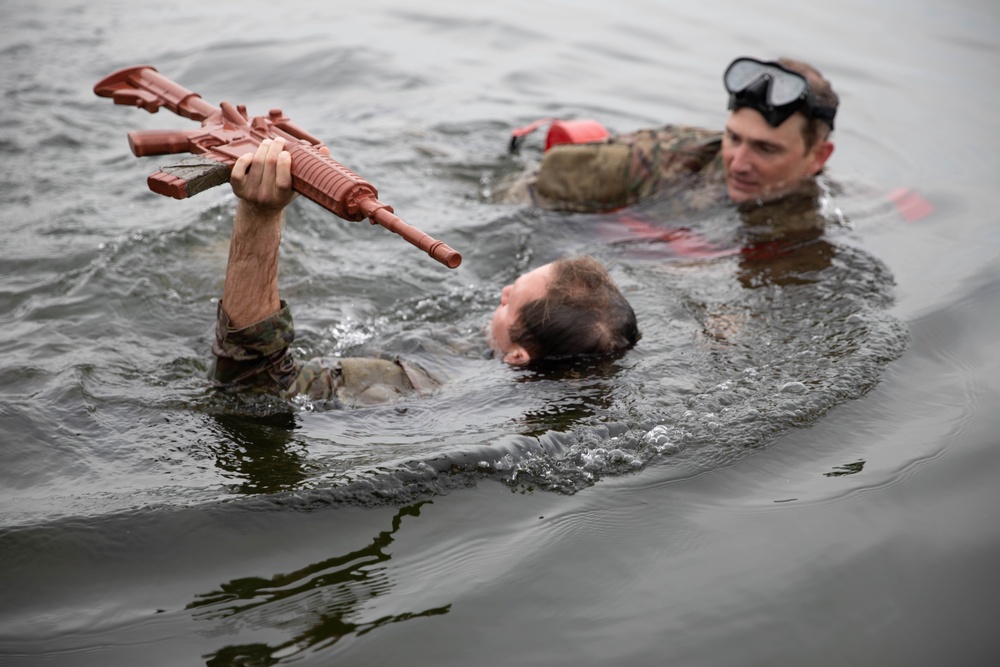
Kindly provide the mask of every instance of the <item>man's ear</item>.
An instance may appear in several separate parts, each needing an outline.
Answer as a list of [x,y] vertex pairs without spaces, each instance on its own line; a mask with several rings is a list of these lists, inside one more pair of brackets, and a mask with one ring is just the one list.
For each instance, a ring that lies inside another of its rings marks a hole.
[[820,141],[814,149],[814,153],[812,169],[812,174],[815,175],[820,172],[834,151],[834,144],[830,141]]
[[506,363],[512,365],[527,365],[531,360],[531,358],[527,351],[521,345],[514,345],[512,349],[505,354],[502,359]]

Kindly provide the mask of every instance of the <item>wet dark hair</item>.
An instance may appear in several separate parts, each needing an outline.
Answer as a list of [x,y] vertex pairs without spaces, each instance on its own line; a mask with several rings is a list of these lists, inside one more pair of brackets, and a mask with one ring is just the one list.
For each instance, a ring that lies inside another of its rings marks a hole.
[[[803,75],[808,82],[810,91],[814,98],[817,105],[832,108],[835,112],[839,105],[839,97],[834,91],[829,81],[814,67],[802,61],[782,57],[777,62],[788,69]],[[808,116],[802,133],[807,150],[813,147],[817,141],[825,140],[831,130],[830,125],[822,119]]]
[[545,296],[525,304],[510,331],[511,341],[523,347],[529,354],[532,362],[548,359],[611,354],[632,348],[641,337],[633,309],[613,281],[604,266],[592,257],[586,256],[559,260],[553,263],[553,279]]

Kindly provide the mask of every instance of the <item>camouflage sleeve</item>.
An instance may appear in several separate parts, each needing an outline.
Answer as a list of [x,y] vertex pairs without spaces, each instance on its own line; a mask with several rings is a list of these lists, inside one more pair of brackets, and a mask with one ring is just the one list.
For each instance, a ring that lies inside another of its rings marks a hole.
[[505,199],[510,203],[522,203],[527,200],[544,209],[584,212],[607,211],[633,204],[655,193],[675,185],[682,186],[688,184],[685,176],[701,173],[718,157],[721,144],[721,133],[693,127],[667,125],[659,128],[618,135],[602,142],[558,145],[547,150],[537,171],[519,180]]
[[589,143],[585,144],[565,144],[554,146],[545,153],[533,184],[533,198],[537,206],[547,209],[586,212],[608,210],[627,205],[627,185],[629,150],[625,145],[613,143]]
[[288,348],[295,339],[293,319],[288,304],[282,300],[280,310],[260,321],[240,329],[233,329],[221,301],[217,309],[216,335],[212,350],[216,360],[210,377],[217,386],[254,388],[277,393],[285,397],[291,397],[303,390],[318,399],[330,398],[336,389],[336,370],[314,362],[303,364],[296,360]]
[[222,302],[218,303],[215,339],[211,350],[216,359],[210,378],[219,386],[244,386],[283,391],[291,382],[298,371],[298,367],[288,348],[295,338],[292,316],[286,303],[282,300],[280,310],[260,321],[240,329],[233,328]]
[[621,135],[618,140],[629,146],[628,185],[628,201],[633,203],[661,191],[677,186],[685,187],[689,182],[687,176],[721,169],[721,133],[696,127],[668,125],[658,129],[641,130],[628,135]]

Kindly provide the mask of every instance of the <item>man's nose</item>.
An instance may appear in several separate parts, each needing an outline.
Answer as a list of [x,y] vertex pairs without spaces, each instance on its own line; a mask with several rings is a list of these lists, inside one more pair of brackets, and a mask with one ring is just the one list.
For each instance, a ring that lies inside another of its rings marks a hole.
[[751,165],[750,160],[750,155],[748,146],[744,143],[733,149],[731,165],[731,169],[742,171],[749,169]]

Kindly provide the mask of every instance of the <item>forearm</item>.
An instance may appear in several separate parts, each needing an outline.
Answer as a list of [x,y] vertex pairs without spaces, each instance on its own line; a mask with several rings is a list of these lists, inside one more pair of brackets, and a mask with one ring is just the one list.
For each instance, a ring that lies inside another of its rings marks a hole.
[[238,329],[258,322],[280,310],[277,281],[278,257],[284,209],[294,196],[291,186],[291,157],[283,150],[285,141],[264,139],[254,152],[241,156],[234,165],[231,176],[233,191],[239,198],[233,225],[222,303],[232,326]]
[[223,291],[223,306],[233,327],[240,328],[256,323],[278,311],[280,307],[277,278],[279,249],[283,215],[281,210],[263,210],[241,199],[238,204],[232,231],[228,263]]

